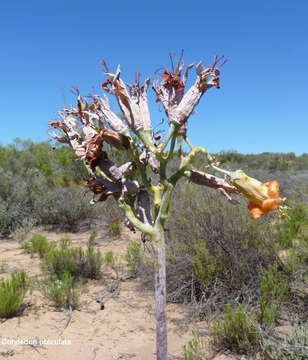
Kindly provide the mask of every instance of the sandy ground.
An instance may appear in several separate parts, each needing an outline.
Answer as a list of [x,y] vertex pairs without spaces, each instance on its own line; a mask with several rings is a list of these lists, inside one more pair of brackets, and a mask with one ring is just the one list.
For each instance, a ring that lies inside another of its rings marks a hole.
[[[68,311],[57,311],[42,295],[39,291],[35,290],[25,298],[25,309],[19,316],[6,320],[0,324],[0,358],[29,359],[62,359],[66,358],[99,360],[124,359],[155,359],[155,307],[153,295],[153,291],[140,289],[140,280],[124,277],[120,283],[118,296],[111,297],[106,303],[103,311],[93,297],[97,293],[107,289],[105,284],[109,284],[113,274],[108,274],[100,280],[92,280],[87,283],[87,292],[81,295],[81,308],[72,312],[70,321],[67,327]],[[208,329],[204,322],[196,323],[191,321],[187,307],[175,304],[168,304],[169,359],[183,359],[183,347],[192,337],[192,329],[198,329],[202,335],[206,335]],[[25,269],[32,277],[40,274],[39,260],[37,256],[33,258],[23,252],[19,243],[12,239],[0,239],[0,261],[6,261],[5,273],[0,274],[0,279],[15,271]],[[111,238],[101,233],[96,240],[97,246],[104,253],[111,249],[117,254],[123,254],[126,250],[127,244],[132,235],[126,232],[119,238]],[[39,233],[46,235],[48,239],[57,241],[65,235],[69,236],[72,240],[73,245],[85,245],[91,233],[68,234],[45,232],[41,230]],[[41,342],[37,345],[26,344],[27,342]]]

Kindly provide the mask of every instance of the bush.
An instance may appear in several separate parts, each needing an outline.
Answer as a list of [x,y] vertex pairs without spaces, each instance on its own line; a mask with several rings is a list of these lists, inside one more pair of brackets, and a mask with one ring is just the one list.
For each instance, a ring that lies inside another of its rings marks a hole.
[[40,258],[44,257],[51,249],[55,247],[55,243],[53,243],[49,242],[45,236],[38,234],[33,235],[30,240],[26,241],[22,244],[22,246],[25,252],[31,254],[32,257],[34,254],[38,254]]
[[285,249],[291,248],[293,245],[293,241],[297,238],[303,236],[303,229],[306,224],[308,224],[307,209],[303,203],[296,201],[294,204],[290,212],[289,210],[288,216],[277,225],[276,224],[277,231],[276,238],[280,248]]
[[231,305],[227,305],[225,308],[225,314],[223,320],[215,320],[213,328],[214,332],[214,343],[216,346],[226,348],[236,352],[243,352],[247,353],[253,351],[257,346],[259,342],[259,331],[257,326],[253,320],[247,315],[244,308],[244,304],[241,304],[234,312]]
[[287,285],[281,274],[278,273],[277,267],[274,266],[268,270],[264,271],[262,275],[259,276],[261,289],[261,298],[259,304],[260,312],[260,316],[259,320],[261,324],[263,324],[268,327],[272,326],[278,318],[279,312],[283,301],[286,300],[289,292]]
[[48,192],[42,200],[37,206],[36,212],[40,213],[41,223],[44,224],[50,224],[55,225],[63,229],[74,232],[78,231],[81,224],[90,219],[94,218],[96,214],[97,208],[90,204],[91,196],[85,195],[83,190],[70,185],[70,187],[56,188]]
[[117,236],[120,237],[122,232],[122,228],[121,224],[119,220],[115,221],[110,224],[110,230],[113,236]]
[[123,257],[127,264],[128,269],[131,273],[136,274],[138,271],[142,262],[141,246],[140,242],[135,241],[131,241],[128,245],[125,255]]
[[104,263],[110,268],[114,271],[117,279],[119,278],[119,273],[121,269],[120,257],[114,254],[115,253],[111,250],[107,252],[104,257]]
[[212,191],[191,185],[183,186],[179,185],[176,189],[177,195],[171,205],[170,214],[167,225],[168,230],[167,253],[167,283],[170,301],[195,303],[195,314],[203,317],[222,311],[228,303],[236,304],[235,299],[250,307],[257,306],[260,296],[260,290],[259,275],[263,270],[275,264],[279,267],[281,263],[274,245],[274,230],[265,220],[257,223],[250,219],[246,206],[234,206],[230,204],[220,195]]
[[65,272],[59,278],[56,276],[51,279],[47,280],[42,286],[43,293],[47,298],[53,302],[56,307],[61,308],[67,308],[72,307],[72,309],[78,308],[79,303],[80,291],[76,285],[73,276],[69,272]]
[[9,318],[15,315],[20,309],[29,286],[28,278],[24,270],[15,274],[12,274],[11,279],[5,280],[0,280],[0,317],[5,318]]
[[305,323],[301,325],[296,325],[291,334],[287,336],[282,340],[278,339],[263,337],[261,343],[262,351],[266,359],[275,360],[306,360],[308,357],[308,323]]
[[198,331],[193,331],[192,333],[193,335],[193,339],[188,342],[188,344],[183,346],[184,358],[186,360],[200,360],[213,359],[212,355],[211,344],[208,340],[202,339]]
[[70,238],[61,238],[59,247],[52,247],[42,260],[41,265],[43,271],[51,276],[56,275],[59,280],[66,273],[71,274],[74,279],[82,277],[85,278],[97,278],[100,274],[100,270],[103,260],[100,250],[95,251],[93,246],[89,240],[86,251],[80,247],[72,248],[70,245]]

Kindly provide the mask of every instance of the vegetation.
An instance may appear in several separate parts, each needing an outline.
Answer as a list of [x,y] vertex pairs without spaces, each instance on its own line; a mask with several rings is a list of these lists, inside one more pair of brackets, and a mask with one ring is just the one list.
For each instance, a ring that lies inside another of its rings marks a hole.
[[291,334],[284,337],[281,341],[271,337],[264,337],[261,342],[261,348],[264,355],[266,359],[273,360],[304,360],[308,358],[308,322],[307,322],[300,325],[296,323]]
[[209,340],[207,340],[201,337],[200,333],[197,331],[192,331],[193,339],[188,342],[188,344],[183,346],[184,358],[186,360],[201,360],[212,359],[213,352],[212,351],[212,345]]
[[51,277],[48,282],[42,283],[42,290],[47,299],[53,302],[54,305],[59,308],[69,308],[76,309],[79,305],[79,301],[81,290],[81,283],[76,284],[76,282],[73,277],[69,272],[64,272],[60,277],[56,276]]
[[[24,140],[16,139],[13,143],[6,146],[0,146],[0,236],[14,232],[17,239],[23,240],[26,232],[30,230],[33,226],[41,224],[52,225],[71,231],[78,231],[81,224],[89,224],[91,220],[103,213],[106,206],[111,215],[110,230],[117,235],[121,231],[119,222],[122,218],[113,202],[108,200],[108,204],[98,204],[94,207],[90,205],[91,196],[85,194],[80,185],[87,177],[87,172],[82,162],[76,160],[74,153],[70,149],[63,147],[52,148],[49,143],[35,143],[30,140]],[[265,170],[264,179],[276,177],[281,179],[282,191],[289,197],[290,180],[302,186],[308,185],[308,155],[280,154],[265,153],[258,155],[245,155],[230,151],[217,154],[221,162],[226,166],[232,168],[241,167],[253,171],[257,169],[258,174]],[[127,154],[109,146],[108,153],[113,161],[123,162],[127,160]],[[202,166],[205,161],[204,157],[198,156],[193,164]],[[169,166],[169,170],[175,167],[178,159],[174,158]],[[297,195],[301,196],[300,188]],[[289,240],[285,239],[286,243],[286,247]]]
[[[215,346],[230,348],[239,352],[262,351],[268,359],[305,359],[300,346],[307,346],[305,338],[307,334],[307,309],[305,305],[308,301],[307,287],[308,281],[308,189],[306,155],[298,157],[288,154],[277,154],[243,155],[232,152],[217,154],[226,167],[248,169],[266,181],[279,178],[282,192],[288,196],[289,216],[282,219],[271,215],[257,224],[250,220],[245,206],[233,207],[217,194],[210,190],[179,182],[175,190],[177,194],[171,204],[171,215],[167,221],[167,273],[168,301],[190,303],[194,315],[204,319],[217,315]],[[94,219],[108,207],[107,229],[116,236],[121,235],[122,219],[111,198],[104,204],[90,205],[91,196],[85,194],[80,184],[87,174],[81,163],[73,160],[74,156],[69,150],[62,148],[52,149],[49,144],[16,141],[15,144],[0,148],[0,234],[14,233],[15,238],[23,240],[25,234],[33,225],[48,224],[76,231],[86,220]],[[87,278],[99,278],[102,263],[118,272],[120,259],[112,253],[101,255],[94,247],[95,233],[85,249],[72,247],[68,239],[63,239],[58,246],[41,235],[35,235],[21,245],[32,257],[35,253],[40,257],[45,276],[41,285],[43,293],[58,307],[77,307],[82,289],[80,281]],[[21,307],[27,287],[12,285],[20,282],[14,276],[5,287],[2,279],[0,297],[1,317],[14,316]],[[148,284],[153,267],[142,250],[140,242],[131,242],[123,258],[130,272],[144,280],[143,284]],[[293,335],[283,340],[280,344],[264,335],[269,334],[285,314],[297,315],[300,319]],[[201,346],[209,348],[209,344],[199,335],[195,334],[192,342],[186,345],[185,352],[186,359],[198,359]],[[250,337],[252,322],[258,329],[259,340]],[[109,157],[122,159],[122,151],[112,150]],[[194,167],[205,163],[205,159],[201,156],[195,159]],[[176,168],[178,159],[174,157],[167,171]],[[243,329],[243,338],[237,337],[236,332]],[[4,272],[6,267],[4,263],[0,267],[0,271]],[[228,327],[235,337],[226,334]]]
[[30,240],[23,242],[22,246],[25,252],[31,254],[32,257],[34,254],[38,254],[40,258],[43,258],[51,249],[55,247],[55,243],[51,242],[49,242],[45,236],[38,234],[33,235]]
[[25,271],[21,271],[15,274],[12,274],[10,279],[0,281],[0,318],[9,318],[17,314],[21,307],[25,296],[29,286],[29,280],[27,276]]
[[42,270],[51,277],[55,276],[59,279],[67,273],[71,275],[75,281],[81,278],[98,278],[100,274],[100,270],[103,260],[100,250],[95,250],[93,245],[89,240],[86,251],[80,247],[71,247],[71,242],[69,238],[62,238],[58,247],[51,246],[43,258],[41,264]]
[[225,315],[223,320],[216,320],[213,327],[214,331],[214,341],[215,345],[221,347],[230,349],[234,351],[251,352],[255,349],[259,342],[259,331],[257,326],[253,320],[247,315],[244,306],[244,304],[240,304],[236,310],[233,310],[231,305],[227,305],[225,308]]
[[131,241],[128,246],[125,254],[124,257],[123,257],[127,265],[128,269],[133,275],[137,274],[143,260],[141,249],[141,245],[140,242],[135,241]]

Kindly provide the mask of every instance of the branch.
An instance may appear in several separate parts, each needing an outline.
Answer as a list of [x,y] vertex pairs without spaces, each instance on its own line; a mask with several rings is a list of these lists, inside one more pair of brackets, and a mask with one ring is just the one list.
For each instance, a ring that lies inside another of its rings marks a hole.
[[225,196],[232,204],[239,204],[239,202],[238,201],[231,198],[230,194],[235,193],[235,194],[239,194],[239,193],[238,189],[234,186],[229,184],[225,179],[219,178],[213,175],[209,174],[193,169],[189,170],[186,170],[184,173],[185,178],[186,177],[192,182],[199,185],[210,187],[216,189],[221,192],[221,194]]
[[183,157],[179,168],[177,172],[171,176],[169,180],[168,181],[175,185],[178,180],[183,176],[184,176],[184,172],[199,153],[202,153],[206,155],[209,162],[211,163],[215,160],[213,158],[207,150],[203,148],[199,147],[195,148],[196,147],[192,147],[192,149],[190,153],[185,157]]
[[170,203],[171,196],[174,186],[169,182],[165,181],[164,184],[166,190],[164,192],[162,196],[162,197],[158,214],[155,221],[155,225],[158,225],[159,222],[164,223],[168,216],[169,203]]
[[151,225],[143,223],[143,222],[136,217],[133,211],[131,206],[125,202],[123,197],[121,196],[118,200],[119,207],[124,211],[126,217],[133,226],[143,233],[148,234],[146,235],[152,236],[154,231],[153,227]]

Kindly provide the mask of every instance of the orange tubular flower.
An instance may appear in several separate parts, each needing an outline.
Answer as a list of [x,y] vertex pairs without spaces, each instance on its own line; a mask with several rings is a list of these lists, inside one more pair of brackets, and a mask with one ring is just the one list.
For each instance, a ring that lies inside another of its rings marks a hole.
[[279,185],[277,181],[273,181],[265,183],[262,183],[254,178],[248,177],[242,170],[236,171],[236,176],[232,179],[233,184],[239,189],[241,193],[247,197],[251,201],[248,205],[252,219],[256,220],[271,211],[277,208],[285,199],[279,198]]

